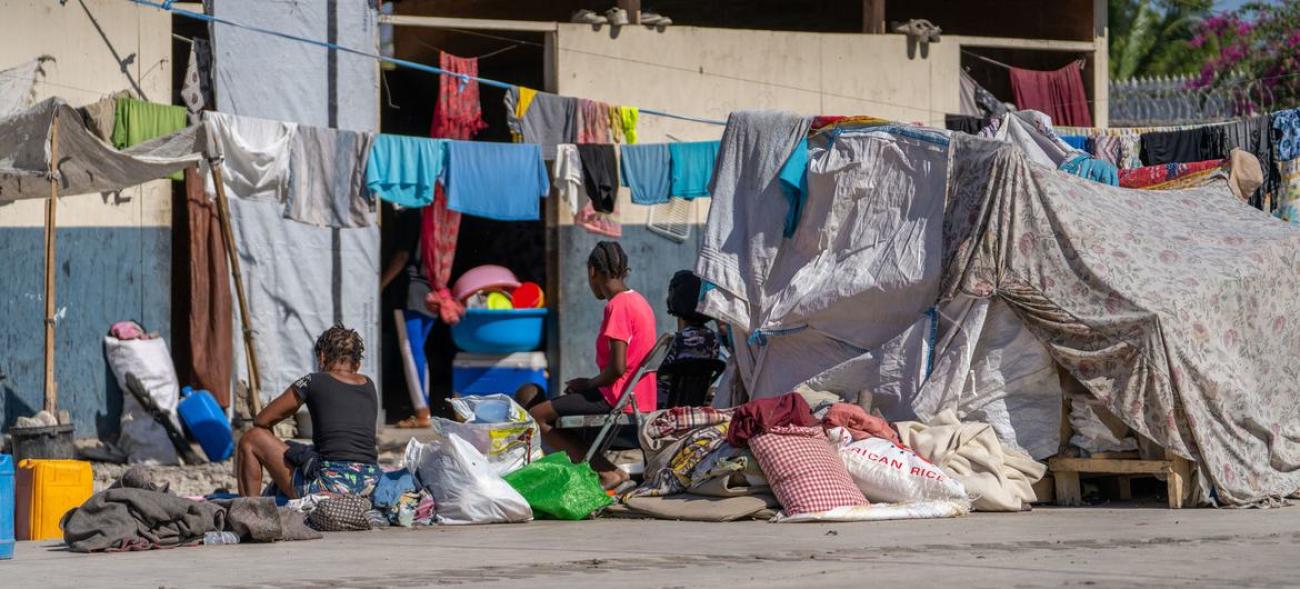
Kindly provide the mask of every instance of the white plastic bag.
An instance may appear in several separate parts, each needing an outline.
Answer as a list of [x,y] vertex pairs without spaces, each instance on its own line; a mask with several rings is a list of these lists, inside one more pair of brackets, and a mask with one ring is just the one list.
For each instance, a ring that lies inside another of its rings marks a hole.
[[939,467],[927,461],[909,449],[880,438],[870,438],[854,441],[850,433],[841,427],[828,430],[828,436],[855,483],[869,501],[884,503],[903,503],[932,500],[968,502],[967,494],[962,484]]
[[179,385],[170,354],[164,340],[160,339],[119,340],[110,336],[105,336],[105,345],[107,360],[124,398],[121,416],[121,431],[118,445],[127,454],[129,464],[150,463],[166,465],[179,464],[178,455],[164,428],[141,406],[127,389],[126,374],[134,373],[154,402],[167,413],[173,424],[179,430],[175,412],[178,403]]
[[453,410],[464,423],[440,418],[433,419],[433,441],[437,442],[445,440],[453,434],[470,443],[484,456],[495,474],[502,476],[520,468],[543,456],[539,428],[528,412],[506,395],[497,394],[453,399],[449,402]]
[[963,501],[938,500],[896,504],[878,503],[862,506],[842,507],[822,512],[806,513],[788,516],[780,512],[770,521],[774,523],[843,522],[899,520],[908,519],[929,519],[959,517],[970,513],[970,503]]
[[442,524],[469,524],[523,522],[531,520],[533,515],[530,507],[524,498],[498,475],[494,473],[486,458],[471,444],[455,434],[449,434],[444,440],[423,445],[414,438],[407,444],[403,465],[416,474],[420,482],[432,495],[436,503],[437,521]]

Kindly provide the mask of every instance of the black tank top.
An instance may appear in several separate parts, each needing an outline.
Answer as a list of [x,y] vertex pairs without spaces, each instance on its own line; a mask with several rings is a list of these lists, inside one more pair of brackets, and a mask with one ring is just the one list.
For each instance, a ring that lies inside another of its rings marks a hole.
[[345,383],[324,372],[308,374],[295,382],[292,388],[306,404],[311,417],[313,443],[322,460],[373,463],[377,463],[376,424],[378,416],[378,400],[374,383],[368,377],[364,384],[357,385]]

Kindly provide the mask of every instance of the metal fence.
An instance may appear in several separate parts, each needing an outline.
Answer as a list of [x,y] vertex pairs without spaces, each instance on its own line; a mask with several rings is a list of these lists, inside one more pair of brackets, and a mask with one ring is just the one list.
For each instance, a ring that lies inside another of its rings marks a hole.
[[1260,112],[1270,112],[1274,105],[1273,96],[1261,85],[1247,81],[1245,76],[1235,74],[1227,85],[1214,88],[1193,89],[1189,86],[1195,76],[1138,78],[1110,83],[1109,107],[1110,126],[1158,126],[1220,121]]

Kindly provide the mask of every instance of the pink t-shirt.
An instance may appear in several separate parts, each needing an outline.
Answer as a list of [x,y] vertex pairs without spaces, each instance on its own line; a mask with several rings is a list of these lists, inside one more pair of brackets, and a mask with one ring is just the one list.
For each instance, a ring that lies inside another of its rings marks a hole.
[[[627,342],[626,372],[610,387],[601,387],[600,391],[607,402],[614,406],[632,378],[653,349],[657,335],[655,317],[651,307],[641,294],[629,290],[618,294],[608,301],[596,345],[596,364],[603,371],[610,362],[610,340]],[[637,408],[643,412],[655,411],[657,402],[657,387],[655,371],[650,369],[639,381],[634,392]],[[626,412],[633,411],[630,404]]]

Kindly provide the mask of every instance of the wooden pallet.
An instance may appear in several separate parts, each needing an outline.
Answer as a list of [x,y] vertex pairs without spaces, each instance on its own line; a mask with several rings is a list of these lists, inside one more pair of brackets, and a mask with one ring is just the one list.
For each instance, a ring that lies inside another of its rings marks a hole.
[[1089,458],[1064,457],[1074,430],[1069,423],[1071,390],[1082,390],[1082,385],[1062,370],[1060,376],[1063,394],[1061,421],[1061,455],[1048,460],[1049,471],[1054,478],[1055,504],[1063,506],[1075,506],[1082,505],[1080,474],[1118,475],[1120,499],[1132,499],[1130,479],[1136,476],[1165,475],[1169,508],[1182,509],[1191,476],[1191,462],[1170,452],[1166,451],[1164,460],[1139,460],[1136,453],[1095,454]]

